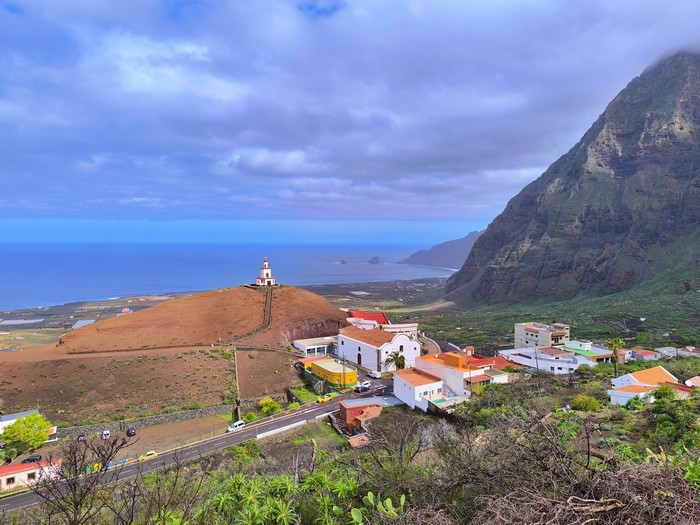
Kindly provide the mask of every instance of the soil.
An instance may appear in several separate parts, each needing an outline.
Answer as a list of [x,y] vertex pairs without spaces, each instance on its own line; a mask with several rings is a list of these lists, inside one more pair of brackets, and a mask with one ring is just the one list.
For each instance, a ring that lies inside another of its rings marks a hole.
[[[0,410],[11,412],[37,407],[52,421],[72,424],[88,419],[100,421],[120,417],[133,417],[150,412],[154,413],[196,402],[204,406],[217,404],[224,400],[233,377],[229,363],[220,347],[237,337],[236,345],[260,345],[260,350],[240,349],[237,353],[240,398],[247,399],[284,392],[289,385],[298,384],[299,379],[292,365],[294,357],[285,351],[293,339],[335,334],[345,323],[346,314],[313,293],[294,287],[274,288],[270,327],[248,339],[244,336],[262,326],[265,294],[245,286],[211,291],[168,301],[136,312],[111,318],[68,332],[53,344],[0,352]],[[275,348],[281,352],[264,351],[264,347]]]

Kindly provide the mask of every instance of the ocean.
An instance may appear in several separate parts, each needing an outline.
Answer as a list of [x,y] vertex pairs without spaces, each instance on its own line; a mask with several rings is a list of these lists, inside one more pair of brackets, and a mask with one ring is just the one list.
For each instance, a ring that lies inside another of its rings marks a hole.
[[[280,284],[301,285],[376,282],[450,276],[453,270],[401,264],[396,263],[417,250],[412,248],[348,247],[308,246],[304,247],[275,247],[216,245],[52,245],[0,244],[0,311],[6,311],[128,296],[209,290],[254,282],[264,257],[268,257],[274,275]],[[382,264],[369,264],[368,260],[376,255]]]

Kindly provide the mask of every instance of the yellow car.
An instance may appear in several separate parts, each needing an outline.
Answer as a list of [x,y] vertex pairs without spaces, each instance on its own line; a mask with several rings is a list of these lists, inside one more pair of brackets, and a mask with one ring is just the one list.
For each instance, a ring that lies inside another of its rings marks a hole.
[[138,461],[144,461],[156,458],[158,455],[157,451],[151,450],[140,456],[139,455]]
[[331,401],[332,397],[330,394],[326,394],[317,398],[317,403],[322,403],[326,402]]

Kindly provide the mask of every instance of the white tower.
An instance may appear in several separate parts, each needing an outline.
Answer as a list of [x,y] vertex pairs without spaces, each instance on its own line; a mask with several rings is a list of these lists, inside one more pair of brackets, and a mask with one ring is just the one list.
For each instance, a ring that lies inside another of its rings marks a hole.
[[263,262],[263,265],[260,269],[260,275],[256,279],[256,286],[275,286],[275,279],[272,275],[272,271],[269,265],[269,261],[266,257]]

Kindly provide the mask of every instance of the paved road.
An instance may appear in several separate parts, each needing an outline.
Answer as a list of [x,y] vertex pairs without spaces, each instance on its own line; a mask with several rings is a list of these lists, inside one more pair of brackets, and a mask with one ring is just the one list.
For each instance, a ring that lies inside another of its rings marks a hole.
[[[251,439],[255,439],[261,434],[287,427],[295,423],[306,422],[339,409],[339,402],[343,399],[373,396],[380,393],[375,386],[373,390],[361,396],[356,394],[334,397],[332,401],[325,403],[311,405],[291,414],[283,414],[270,417],[235,432],[221,435],[196,444],[190,445],[161,454],[155,459],[142,462],[132,463],[115,470],[111,478],[107,480],[108,483],[137,476],[140,473],[144,473],[165,468],[172,465],[178,460],[186,460],[211,454],[231,446],[239,444]],[[38,503],[36,496],[30,492],[0,499],[0,510],[10,512]]]

